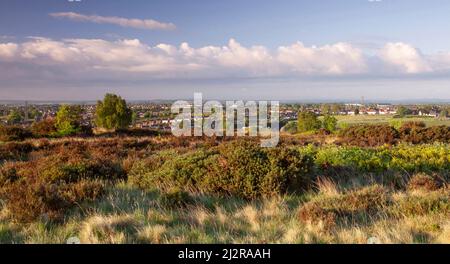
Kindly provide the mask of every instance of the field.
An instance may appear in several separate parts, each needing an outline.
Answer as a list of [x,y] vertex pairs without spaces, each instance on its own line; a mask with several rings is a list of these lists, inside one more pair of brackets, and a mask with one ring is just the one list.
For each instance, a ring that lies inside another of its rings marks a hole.
[[450,190],[448,186],[450,166],[450,145],[446,143],[386,146],[371,148],[325,144],[321,141],[309,142],[300,137],[283,137],[280,145],[274,149],[261,149],[255,140],[202,138],[175,138],[171,136],[110,136],[106,137],[47,139],[31,139],[21,142],[1,143],[0,154],[3,161],[0,172],[1,197],[0,228],[0,243],[65,243],[70,237],[77,237],[84,243],[366,243],[371,238],[380,243],[450,243]]
[[336,117],[338,120],[338,125],[340,126],[360,124],[394,124],[398,123],[399,124],[407,122],[424,122],[428,126],[438,126],[443,125],[450,126],[450,118],[442,118],[426,117],[414,116],[394,118],[393,116],[389,115],[367,115],[347,116],[341,115]]

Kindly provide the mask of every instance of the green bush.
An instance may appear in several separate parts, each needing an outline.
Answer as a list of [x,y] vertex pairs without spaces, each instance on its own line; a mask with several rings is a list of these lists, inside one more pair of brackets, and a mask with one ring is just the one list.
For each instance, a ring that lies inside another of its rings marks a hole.
[[316,147],[311,146],[303,148],[299,151],[305,153],[307,152],[314,155],[316,165],[320,168],[325,170],[340,167],[347,168],[363,172],[381,172],[389,170],[404,172],[448,172],[450,169],[450,147],[446,144],[437,144],[408,145],[402,144],[389,148],[385,147],[371,148],[350,147],[338,146]]
[[306,187],[309,182],[309,173],[312,169],[313,165],[312,158],[299,152],[298,150],[283,148],[264,149],[259,147],[257,143],[245,141],[236,141],[220,146],[218,162],[213,163],[212,169],[208,178],[209,182],[208,187],[214,192],[223,193],[231,195],[235,195],[246,198],[255,198],[259,196],[272,196],[282,194],[288,191],[300,191],[302,187]]
[[324,116],[323,123],[323,128],[327,130],[332,132],[336,130],[337,128],[338,121],[336,117],[335,117],[331,115],[327,114]]
[[86,179],[89,180],[94,180],[117,181],[126,179],[126,175],[120,164],[107,160],[102,160],[95,159],[91,160],[84,160],[73,163],[48,163],[40,172],[40,176],[50,182],[61,182],[71,183]]
[[193,189],[200,192],[225,195],[233,195],[250,199],[262,196],[270,196],[277,195],[291,191],[298,191],[308,184],[308,175],[313,166],[312,158],[293,149],[281,148],[268,149],[262,148],[256,143],[248,141],[239,140],[221,144],[218,148],[193,151],[182,154],[165,155],[157,154],[144,161],[138,162],[134,165],[129,174],[129,181],[143,188],[157,188],[167,189],[175,187],[185,189]]
[[368,149],[356,147],[345,147],[331,146],[318,149],[315,157],[315,161],[318,166],[323,169],[331,167],[342,167],[365,172],[380,172],[388,169],[390,157],[389,152],[386,152],[385,149]]
[[167,190],[173,187],[188,188],[193,188],[198,187],[207,173],[207,166],[205,165],[209,160],[210,153],[206,151],[195,151],[182,154],[171,151],[167,152],[163,151],[154,155],[147,159],[136,162],[128,175],[130,183],[133,183],[142,188],[149,188],[156,187]]
[[415,172],[430,172],[437,171],[448,172],[450,169],[450,150],[449,145],[436,143],[437,144],[425,144],[413,146],[409,145],[400,145],[392,149],[390,153],[391,159],[389,163],[389,167],[396,170]]

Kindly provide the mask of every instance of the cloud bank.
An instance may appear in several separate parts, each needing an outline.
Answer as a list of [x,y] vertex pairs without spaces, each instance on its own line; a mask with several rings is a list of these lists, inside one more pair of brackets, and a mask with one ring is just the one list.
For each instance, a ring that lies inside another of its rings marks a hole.
[[[358,76],[366,78],[374,78],[390,76],[407,76],[445,74],[450,73],[450,53],[444,53],[425,55],[415,48],[405,43],[387,43],[375,54],[369,55],[348,43],[339,43],[321,46],[306,46],[300,42],[270,50],[263,46],[255,46],[245,47],[232,38],[225,46],[207,46],[195,48],[186,43],[182,43],[178,46],[163,44],[152,46],[146,44],[137,39],[126,39],[111,41],[99,39],[72,39],[54,40],[37,36],[20,43],[0,43],[0,67],[9,71],[0,71],[0,79],[33,76],[71,76],[75,78],[119,76],[125,80],[129,78],[152,79],[175,79],[248,78],[317,77],[330,76],[344,78]],[[14,75],[11,69],[15,69]]]
[[109,17],[94,15],[85,15],[77,13],[71,12],[60,12],[58,13],[50,13],[49,15],[56,18],[68,19],[70,20],[84,22],[89,22],[101,24],[110,24],[117,25],[123,27],[136,28],[140,29],[155,30],[173,30],[177,27],[172,23],[165,23],[161,22],[151,19],[133,19],[117,17]]

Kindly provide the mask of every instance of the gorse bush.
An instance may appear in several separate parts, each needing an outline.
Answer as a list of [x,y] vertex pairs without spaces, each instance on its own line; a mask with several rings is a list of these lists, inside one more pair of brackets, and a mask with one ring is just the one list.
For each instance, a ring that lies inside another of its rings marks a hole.
[[438,143],[434,144],[425,144],[413,146],[404,145],[400,145],[392,149],[391,154],[391,159],[389,163],[390,168],[412,172],[431,172],[435,171],[448,172],[450,169],[450,149],[448,144],[441,144]]
[[173,187],[188,188],[201,188],[200,185],[207,172],[205,162],[207,162],[210,154],[202,151],[195,151],[182,154],[172,151],[163,151],[153,155],[149,158],[136,162],[128,175],[129,181],[143,188],[150,188],[157,187],[163,189],[169,189]]
[[76,182],[85,179],[96,179],[110,181],[115,181],[125,179],[126,175],[119,164],[112,162],[108,160],[95,160],[87,160],[78,162],[70,163],[59,163],[53,164],[42,169],[39,176],[51,182],[58,182],[62,181],[67,183]]
[[220,145],[219,147],[208,150],[191,151],[183,154],[169,155],[163,152],[135,164],[129,175],[130,181],[144,188],[158,187],[163,188],[177,187],[187,189],[193,189],[201,192],[237,196],[250,199],[262,196],[271,196],[285,193],[289,190],[300,190],[301,187],[305,187],[308,181],[308,174],[312,169],[313,164],[312,158],[303,154],[296,150],[283,148],[267,149],[262,148],[256,143],[248,141],[239,140]]
[[388,170],[414,172],[448,172],[450,169],[450,149],[448,145],[435,143],[430,145],[400,145],[389,148],[385,147],[373,148],[345,147],[341,146],[311,147],[305,148],[301,151],[312,153],[315,157],[315,162],[319,169],[326,169],[338,167],[350,168],[362,172],[380,172]]
[[235,141],[230,143],[219,146],[219,155],[210,172],[210,184],[215,192],[222,192],[247,198],[254,198],[260,196],[272,196],[282,194],[288,191],[301,191],[309,182],[309,174],[312,170],[313,164],[312,156],[305,155],[294,149],[282,148],[263,149],[256,143],[245,141]]
[[326,169],[332,167],[341,167],[359,170],[359,171],[376,172],[380,172],[387,169],[389,161],[391,158],[388,152],[383,149],[378,150],[372,149],[367,149],[356,147],[344,147],[332,146],[317,149],[315,161],[319,168]]
[[272,196],[281,194],[291,191],[299,191],[306,187],[311,178],[312,173],[339,172],[341,168],[357,173],[372,173],[381,174],[387,171],[403,173],[430,172],[447,173],[450,169],[450,150],[447,144],[417,145],[399,145],[391,147],[368,148],[335,146],[328,146],[316,147],[311,145],[306,147],[289,148],[283,146],[271,149],[260,148],[256,142],[238,140],[221,144],[217,147],[184,152],[170,151],[163,151],[156,153],[145,159],[136,162],[129,173],[129,181],[142,188],[159,188],[166,189],[174,187],[202,192],[215,194],[232,195],[251,199],[261,196]]

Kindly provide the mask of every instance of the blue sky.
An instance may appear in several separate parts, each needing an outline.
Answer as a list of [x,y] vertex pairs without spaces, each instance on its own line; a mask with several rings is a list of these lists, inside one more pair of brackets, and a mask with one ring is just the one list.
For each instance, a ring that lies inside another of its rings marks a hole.
[[450,16],[450,2],[445,0],[384,0],[380,1],[358,0],[259,1],[251,0],[205,1],[83,0],[79,2],[64,0],[1,0],[0,8],[0,99],[55,99],[76,100],[97,99],[106,91],[117,92],[130,99],[153,99],[191,97],[194,91],[200,91],[213,98],[258,98],[306,100],[317,99],[340,100],[364,97],[375,99],[450,99]]

